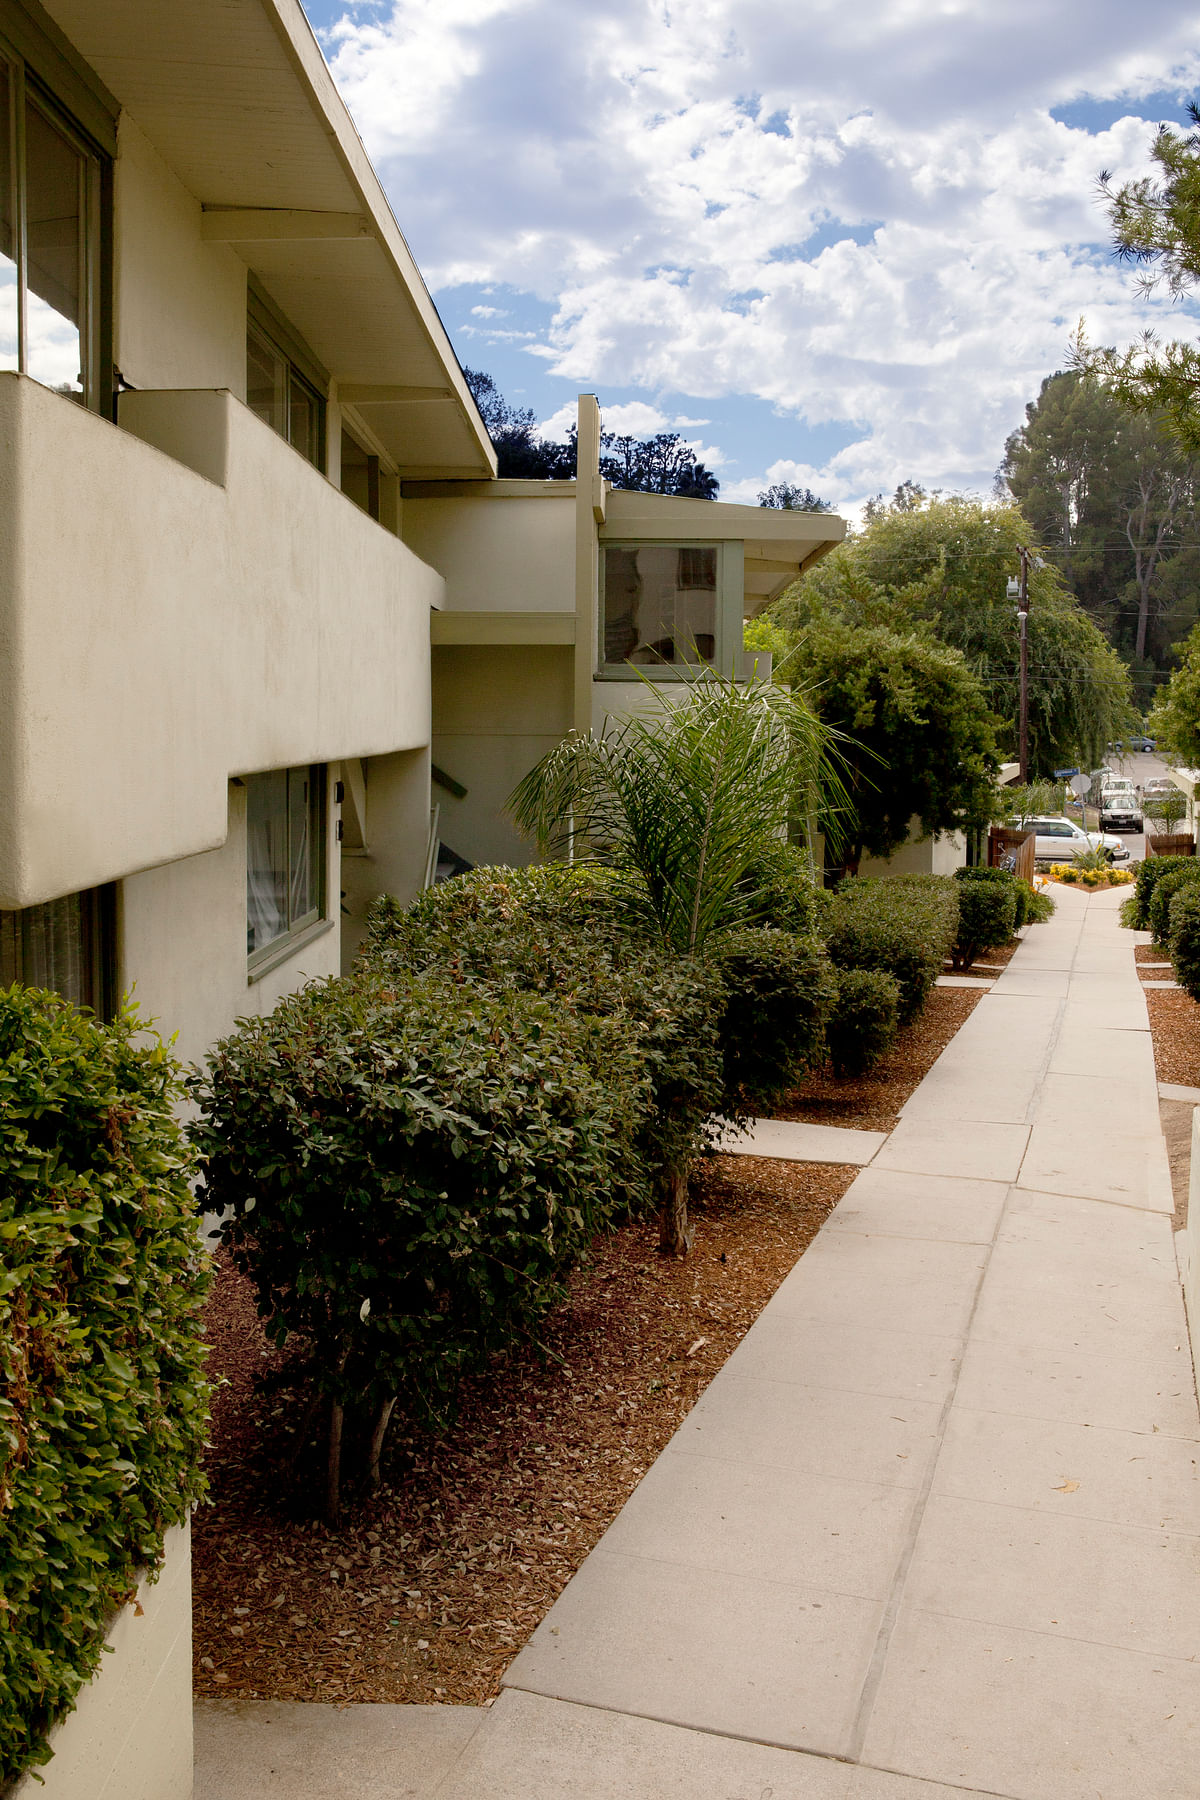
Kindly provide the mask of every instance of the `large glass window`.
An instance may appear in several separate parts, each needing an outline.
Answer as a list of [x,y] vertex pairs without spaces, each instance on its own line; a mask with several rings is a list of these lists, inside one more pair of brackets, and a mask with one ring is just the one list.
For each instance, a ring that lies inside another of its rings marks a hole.
[[17,983],[56,991],[77,1005],[89,1007],[102,1018],[112,1014],[114,968],[113,895],[110,887],[65,896],[54,901],[15,911],[0,911],[0,988]]
[[319,470],[325,467],[325,402],[317,367],[279,321],[252,294],[247,326],[247,405],[258,416]]
[[28,75],[22,60],[0,48],[0,368],[18,369],[62,393],[89,405],[101,405],[100,356],[100,274],[101,155]]
[[651,670],[716,663],[718,651],[718,550],[717,546],[641,544],[604,546],[602,616],[602,665],[611,671],[629,663]]
[[247,777],[247,947],[251,961],[322,919],[324,903],[325,796],[326,772],[323,765],[311,765]]

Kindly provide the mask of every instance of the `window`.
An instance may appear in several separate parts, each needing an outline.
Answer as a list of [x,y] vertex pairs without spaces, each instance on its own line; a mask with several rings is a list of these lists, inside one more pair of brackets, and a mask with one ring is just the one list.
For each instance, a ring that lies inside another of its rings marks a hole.
[[722,650],[720,575],[721,551],[714,545],[604,545],[602,576],[602,671],[615,675],[629,662],[648,671],[677,671],[698,663],[715,664]]
[[263,957],[277,948],[322,920],[324,911],[325,817],[326,771],[324,765],[314,765],[247,777],[247,946],[252,971]]
[[15,911],[0,911],[0,988],[14,983],[56,991],[78,1006],[87,1006],[103,1019],[113,1015],[115,996],[115,914],[114,889],[106,887],[65,896],[54,901]]
[[111,398],[111,371],[106,342],[109,233],[101,225],[107,219],[110,160],[42,85],[37,72],[21,54],[0,37],[0,368],[18,370],[87,406],[107,406]]
[[247,324],[247,403],[252,411],[319,470],[325,468],[325,391],[329,383],[320,365],[260,293],[251,288]]

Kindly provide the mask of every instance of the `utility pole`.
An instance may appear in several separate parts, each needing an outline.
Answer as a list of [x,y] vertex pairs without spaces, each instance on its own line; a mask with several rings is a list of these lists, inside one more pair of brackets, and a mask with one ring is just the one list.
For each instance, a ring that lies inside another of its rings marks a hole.
[[1029,780],[1028,705],[1028,637],[1027,633],[1029,600],[1028,585],[1030,554],[1026,546],[1020,546],[1019,551],[1019,579],[1009,583],[1010,595],[1014,589],[1018,604],[1019,640],[1019,756],[1021,784],[1027,785]]

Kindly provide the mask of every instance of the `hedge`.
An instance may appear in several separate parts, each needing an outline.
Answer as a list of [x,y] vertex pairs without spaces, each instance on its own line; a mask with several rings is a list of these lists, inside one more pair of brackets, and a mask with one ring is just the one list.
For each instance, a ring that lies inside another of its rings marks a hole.
[[1005,871],[991,870],[982,872],[984,878],[967,878],[958,883],[959,925],[952,953],[954,968],[968,969],[981,951],[1006,945],[1014,934],[1018,903],[1017,881]]
[[1018,878],[1012,871],[997,867],[976,866],[961,867],[955,871],[955,879],[959,881],[982,881],[1009,888],[1014,893],[1015,903],[1014,932],[1019,931],[1026,922],[1029,915],[1029,903],[1033,896],[1033,890],[1028,883]]
[[129,1011],[105,1026],[53,994],[14,986],[0,992],[0,1237],[5,1241],[0,1286],[0,1552],[4,1598],[0,1616],[0,1786],[49,1758],[48,1734],[98,1667],[112,1616],[130,1597],[141,1575],[158,1570],[166,1529],[182,1521],[204,1489],[199,1467],[208,1418],[199,1313],[209,1277],[189,1185],[191,1160],[172,1111],[179,1094],[176,1066]]
[[1182,886],[1171,899],[1169,909],[1169,947],[1174,976],[1186,993],[1194,1000],[1200,1000],[1200,885],[1193,881]]
[[858,1076],[869,1072],[890,1049],[896,1038],[899,1026],[900,987],[895,978],[881,970],[848,968],[837,971],[837,992],[826,1028],[828,1054],[835,1074],[842,1076]]
[[834,895],[829,911],[827,944],[830,958],[840,968],[870,968],[894,975],[900,990],[900,1025],[907,1025],[921,1012],[956,938],[959,906],[958,885],[948,876],[920,880],[853,878],[842,883]]
[[1135,929],[1148,929],[1150,901],[1157,882],[1168,874],[1181,868],[1198,865],[1198,859],[1191,856],[1170,856],[1166,857],[1148,857],[1139,864],[1136,873],[1135,906]]
[[717,970],[724,989],[724,1003],[719,1026],[725,1090],[721,1109],[727,1117],[739,1118],[765,1110],[824,1057],[826,1024],[835,996],[835,976],[818,941],[787,931],[760,928],[728,933],[712,941],[706,960]]
[[1147,907],[1147,923],[1155,943],[1165,945],[1169,942],[1170,920],[1170,908],[1173,898],[1182,888],[1200,880],[1200,859],[1187,857],[1180,859],[1180,865],[1160,876],[1154,884]]

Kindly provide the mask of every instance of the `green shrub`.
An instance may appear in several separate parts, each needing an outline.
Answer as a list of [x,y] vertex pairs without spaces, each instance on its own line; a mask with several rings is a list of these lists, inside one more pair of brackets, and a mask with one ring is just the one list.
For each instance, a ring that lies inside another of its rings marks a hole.
[[1169,911],[1169,947],[1174,976],[1186,993],[1194,1000],[1200,1000],[1200,884],[1193,882],[1182,885],[1170,901]]
[[823,1057],[825,1025],[835,992],[834,975],[819,943],[787,931],[758,928],[729,933],[711,941],[706,960],[718,970],[725,992],[720,1028],[725,1088],[723,1111],[732,1118],[763,1110]]
[[[599,1229],[650,1197],[647,1170],[637,1148],[654,1105],[644,1046],[628,1016],[587,1016],[566,997],[502,991],[434,974],[367,973],[306,988],[218,1045],[208,1074],[191,1084],[202,1115],[192,1131],[204,1156],[205,1201],[228,1214],[221,1235],[250,1279],[271,1340],[301,1353],[310,1383],[332,1403],[330,1514],[337,1514],[341,1409],[349,1405],[385,1424],[395,1397],[432,1424],[448,1418],[460,1376],[529,1334],[561,1290],[562,1278]],[[688,996],[704,985],[668,971],[651,989],[649,1004],[686,1013]]]
[[755,922],[803,936],[820,935],[828,907],[828,898],[822,888],[814,883],[806,854],[796,846],[781,843],[751,869],[747,884],[754,892]]
[[150,1045],[131,1011],[107,1027],[49,993],[16,987],[0,991],[0,1366],[0,1556],[4,1595],[0,1629],[0,1786],[48,1758],[47,1734],[98,1667],[111,1616],[129,1597],[141,1573],[157,1569],[167,1527],[181,1522],[203,1490],[199,1461],[208,1423],[199,1314],[208,1279],[188,1178],[191,1162],[172,1111],[179,1094],[176,1066],[158,1042]]
[[1147,907],[1147,922],[1155,943],[1166,945],[1169,939],[1169,910],[1174,896],[1184,887],[1200,879],[1200,859],[1189,857],[1180,859],[1180,865],[1161,876],[1154,884]]
[[1030,918],[1029,904],[1033,896],[1033,890],[1029,883],[1018,878],[1011,870],[995,867],[972,866],[958,869],[955,873],[955,878],[960,881],[983,881],[1012,890],[1015,901],[1013,932],[1019,931]]
[[830,905],[827,940],[830,959],[840,968],[874,968],[893,975],[900,986],[900,1025],[909,1024],[920,1012],[953,945],[957,930],[959,899],[956,882],[939,877],[925,883],[898,879],[852,879],[841,883]]
[[1016,882],[1009,877],[1002,881],[971,879],[959,883],[959,927],[952,953],[954,968],[968,969],[982,950],[1006,945],[1013,935],[1017,906]]
[[1135,894],[1136,903],[1135,916],[1135,929],[1148,929],[1150,925],[1149,909],[1152,895],[1157,882],[1167,875],[1179,869],[1195,865],[1197,859],[1190,856],[1169,856],[1165,857],[1148,857],[1137,867]]
[[827,1048],[834,1072],[840,1076],[864,1075],[879,1062],[895,1041],[899,1026],[900,987],[894,977],[878,969],[845,968],[838,971],[836,995],[826,1029]]

